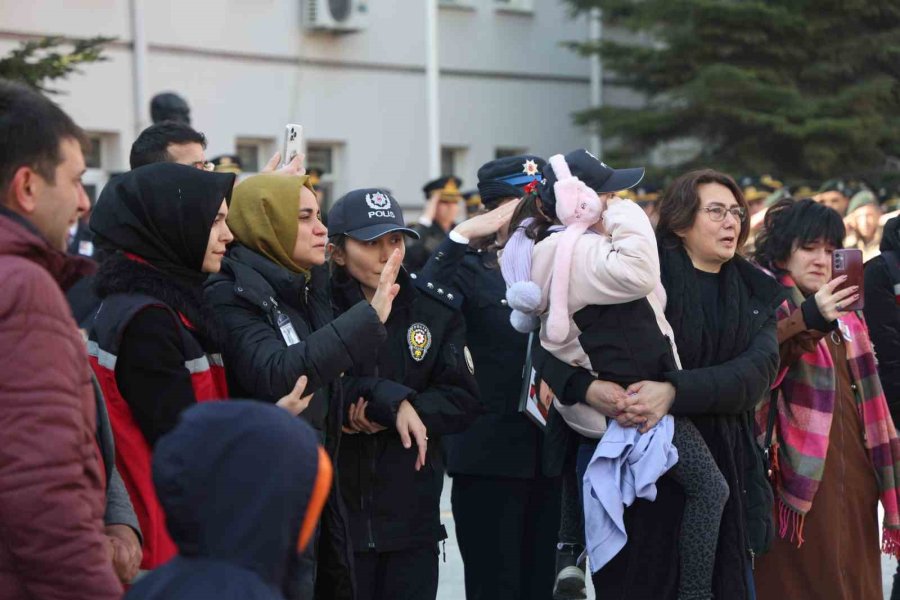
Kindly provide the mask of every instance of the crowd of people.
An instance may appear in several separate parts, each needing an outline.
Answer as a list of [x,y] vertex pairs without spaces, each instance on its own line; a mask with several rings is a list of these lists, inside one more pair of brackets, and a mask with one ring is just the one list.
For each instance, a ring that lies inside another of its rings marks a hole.
[[[887,189],[838,178],[817,186],[786,186],[769,176],[738,178],[708,168],[684,173],[664,186],[644,181],[644,168],[614,169],[585,150],[497,158],[478,169],[477,189],[464,191],[461,179],[450,174],[425,184],[422,216],[408,224],[395,195],[381,186],[351,190],[323,211],[317,173],[306,173],[300,156],[284,166],[277,154],[260,174],[243,175],[235,156],[206,161],[206,137],[192,128],[184,110],[145,129],[131,147],[131,170],[111,178],[93,207],[82,186],[84,133],[57,105],[28,87],[0,80],[0,348],[0,433],[0,598],[237,598],[434,600],[445,528],[438,504],[447,474],[468,599],[585,599],[588,578],[601,599],[881,598],[881,553],[900,554],[900,308],[900,202]],[[862,251],[864,282],[833,274],[833,253],[844,247]]]

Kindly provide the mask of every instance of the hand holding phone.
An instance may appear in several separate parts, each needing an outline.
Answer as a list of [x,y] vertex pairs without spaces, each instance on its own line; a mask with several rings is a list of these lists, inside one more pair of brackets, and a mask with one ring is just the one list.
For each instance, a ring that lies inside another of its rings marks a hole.
[[302,154],[303,150],[303,127],[298,124],[287,124],[285,128],[283,150],[281,155],[283,167],[289,165],[294,158]]
[[[832,275],[834,279],[846,275],[846,280],[834,287],[834,294],[842,296],[838,301],[837,310],[843,312],[863,310],[864,304],[864,292],[863,255],[861,250],[853,248],[835,250],[832,256]],[[844,294],[850,287],[855,287],[857,291]],[[848,303],[845,299],[851,299]]]

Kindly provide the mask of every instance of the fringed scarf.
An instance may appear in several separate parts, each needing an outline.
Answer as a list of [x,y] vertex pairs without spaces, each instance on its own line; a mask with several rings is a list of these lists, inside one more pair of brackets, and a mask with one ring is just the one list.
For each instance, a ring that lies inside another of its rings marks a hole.
[[[773,475],[779,519],[778,528],[780,537],[802,544],[804,518],[811,508],[823,473],[836,397],[836,383],[833,359],[825,339],[819,341],[815,350],[805,354],[793,365],[782,370],[776,382],[778,393],[776,424],[773,445]],[[849,370],[856,386],[856,405],[865,428],[865,443],[874,465],[884,512],[882,552],[900,558],[900,489],[900,441],[895,430],[877,372],[877,366],[865,323],[856,313],[849,313],[838,321],[846,345]],[[776,312],[779,320],[789,317],[803,302],[803,296],[789,277],[782,277],[780,282],[792,289],[790,297]],[[765,431],[770,402],[768,398],[758,406],[756,417],[759,431]]]

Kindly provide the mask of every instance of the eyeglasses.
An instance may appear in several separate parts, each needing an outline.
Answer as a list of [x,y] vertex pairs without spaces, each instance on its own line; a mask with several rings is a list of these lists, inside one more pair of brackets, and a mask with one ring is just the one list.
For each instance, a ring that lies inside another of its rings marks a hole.
[[710,206],[701,209],[706,212],[711,220],[715,222],[719,222],[724,221],[726,214],[730,213],[737,221],[742,222],[746,214],[746,210],[742,207],[734,207],[727,209],[722,206]]
[[190,164],[197,169],[210,172],[214,171],[215,166],[212,162],[206,161],[197,161]]

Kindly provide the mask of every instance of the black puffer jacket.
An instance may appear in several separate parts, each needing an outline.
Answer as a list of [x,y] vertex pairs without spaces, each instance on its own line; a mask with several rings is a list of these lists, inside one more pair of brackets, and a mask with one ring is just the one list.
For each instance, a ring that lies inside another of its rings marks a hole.
[[[415,445],[409,449],[403,448],[393,417],[381,422],[388,429],[375,434],[345,435],[339,459],[338,470],[343,496],[350,513],[354,550],[388,552],[435,543],[447,536],[440,522],[439,507],[444,471],[441,435],[464,431],[481,412],[471,359],[465,347],[466,331],[462,316],[451,304],[444,289],[416,281],[402,270],[397,281],[402,286],[386,325],[388,339],[381,344],[369,343],[366,347],[369,360],[353,370],[355,374],[401,383],[409,389],[408,397],[427,428],[429,440],[426,466],[417,472],[414,467],[417,453]],[[337,270],[333,283],[336,312],[351,310],[363,297],[358,283]],[[350,405],[360,394],[348,389],[345,416]],[[415,359],[412,353],[423,348],[425,354]],[[412,339],[417,332],[422,337]]]
[[895,426],[900,424],[900,308],[894,286],[900,283],[892,276],[888,261],[892,261],[900,271],[900,217],[896,217],[886,222],[880,247],[883,254],[870,260],[865,266],[864,292],[865,296],[864,314],[878,361],[878,371]]
[[[231,395],[274,402],[291,391],[301,374],[309,377],[308,390],[316,390],[313,399],[302,415],[320,434],[331,457],[336,463],[341,436],[342,374],[364,358],[372,346],[384,340],[386,332],[373,308],[366,302],[358,303],[337,319],[333,319],[327,273],[324,267],[314,268],[309,282],[245,247],[234,243],[223,263],[221,271],[206,282],[205,298],[217,315],[225,336],[223,352]],[[335,489],[323,513],[318,554],[317,588],[329,598],[353,598],[352,555],[349,525]],[[289,345],[286,339],[297,342]]]

